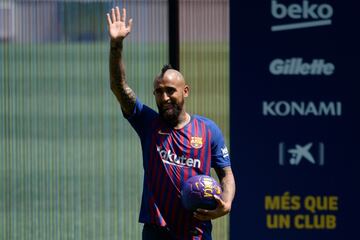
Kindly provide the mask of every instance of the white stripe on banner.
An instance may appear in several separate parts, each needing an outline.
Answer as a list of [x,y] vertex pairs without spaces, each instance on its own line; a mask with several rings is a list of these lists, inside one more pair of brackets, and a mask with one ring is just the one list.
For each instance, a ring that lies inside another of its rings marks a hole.
[[315,21],[299,23],[285,24],[279,25],[275,25],[271,27],[271,31],[282,31],[295,29],[304,28],[316,27],[318,26],[331,25],[332,21],[330,20],[318,20],[320,21]]

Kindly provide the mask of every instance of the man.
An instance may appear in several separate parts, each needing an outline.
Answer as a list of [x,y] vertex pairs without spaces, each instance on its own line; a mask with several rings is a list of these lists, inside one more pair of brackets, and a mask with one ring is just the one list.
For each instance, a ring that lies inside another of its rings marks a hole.
[[[185,99],[189,94],[189,87],[186,83],[181,73],[173,69],[168,64],[163,68],[160,75],[154,79],[154,94],[159,113],[140,102],[131,88],[127,84],[125,76],[125,70],[122,60],[123,39],[131,32],[132,24],[132,18],[126,25],[126,8],[121,11],[117,7],[107,14],[108,29],[111,40],[110,61],[110,79],[111,89],[119,102],[124,115],[140,137],[142,147],[144,174],[143,191],[139,221],[145,224],[142,235],[144,240],[151,239],[157,240],[176,239],[203,239],[207,240],[211,239],[211,220],[226,215],[230,211],[235,192],[235,183],[230,164],[230,159],[220,129],[209,119],[196,115],[191,115],[185,111]],[[182,184],[190,177],[199,174],[210,175],[210,167],[214,167],[219,178],[223,191],[222,198],[215,197],[218,204],[215,210],[198,209],[194,212],[186,211],[181,204],[180,193]]]

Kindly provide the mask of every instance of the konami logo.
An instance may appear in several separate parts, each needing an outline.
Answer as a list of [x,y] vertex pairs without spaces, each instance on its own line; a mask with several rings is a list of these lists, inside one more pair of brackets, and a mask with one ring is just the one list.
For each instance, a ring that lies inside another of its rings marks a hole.
[[287,6],[282,3],[280,3],[276,0],[272,0],[271,5],[271,13],[274,18],[284,20],[288,19],[292,20],[296,20],[299,22],[288,22],[275,25],[271,26],[271,31],[282,31],[303,28],[316,27],[320,26],[331,25],[332,23],[331,17],[333,16],[333,7],[330,5],[325,3],[321,4],[317,4],[311,3],[307,0],[303,0],[302,4],[292,3]]
[[328,102],[321,101],[317,103],[310,101],[307,102],[303,101],[298,102],[294,101],[263,101],[262,106],[262,114],[265,116],[278,116],[282,117],[293,116],[342,116],[342,103],[338,101],[336,102],[332,101]]

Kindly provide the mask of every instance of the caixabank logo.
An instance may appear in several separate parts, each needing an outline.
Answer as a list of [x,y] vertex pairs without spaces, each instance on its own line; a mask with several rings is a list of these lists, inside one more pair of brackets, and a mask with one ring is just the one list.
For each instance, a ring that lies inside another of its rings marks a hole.
[[280,166],[302,166],[306,165],[313,166],[324,166],[325,162],[325,146],[323,142],[310,142],[304,143],[288,144],[284,142],[280,142],[279,145],[278,162]]
[[325,2],[319,3],[314,1],[302,0],[295,1],[275,0],[271,0],[271,14],[274,20],[270,30],[274,32],[279,31],[286,31],[290,30],[308,28],[328,26],[332,24],[332,18],[334,14],[334,9],[329,3]]

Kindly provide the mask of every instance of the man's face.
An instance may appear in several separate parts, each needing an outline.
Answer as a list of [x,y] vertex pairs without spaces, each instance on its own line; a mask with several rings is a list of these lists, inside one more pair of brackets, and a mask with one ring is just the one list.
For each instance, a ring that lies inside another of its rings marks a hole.
[[167,70],[162,78],[159,77],[155,79],[154,84],[154,94],[157,106],[159,111],[160,117],[172,126],[177,125],[180,114],[182,112],[184,104],[184,98],[188,96],[189,87],[185,83],[184,79],[180,73],[174,70]]

